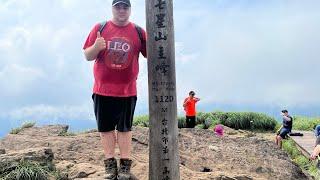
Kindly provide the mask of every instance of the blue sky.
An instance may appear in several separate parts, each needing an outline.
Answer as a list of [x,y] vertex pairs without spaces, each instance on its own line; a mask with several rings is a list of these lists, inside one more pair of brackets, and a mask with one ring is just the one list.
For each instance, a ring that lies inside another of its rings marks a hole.
[[[319,69],[320,65],[320,1],[316,0],[206,0],[192,1],[174,0],[174,12],[176,51],[176,63],[178,104],[182,103],[189,90],[194,90],[202,100],[199,104],[199,110],[212,110],[216,108],[222,110],[228,110],[227,106],[238,106],[237,110],[254,110],[254,108],[240,108],[244,107],[282,107],[291,109],[299,107],[319,107],[320,99]],[[94,121],[90,96],[93,82],[92,71],[92,62],[85,61],[82,51],[83,44],[90,30],[95,23],[111,18],[111,0],[1,0],[0,8],[0,120],[12,126],[17,122],[33,120],[37,121],[46,120],[53,124],[61,119]],[[138,95],[137,114],[146,114],[148,109],[147,74],[147,64],[145,58],[140,58],[140,73],[138,83]],[[131,20],[145,28],[145,1],[137,0],[132,2],[132,13]],[[178,106],[179,115],[183,113],[182,106]]]

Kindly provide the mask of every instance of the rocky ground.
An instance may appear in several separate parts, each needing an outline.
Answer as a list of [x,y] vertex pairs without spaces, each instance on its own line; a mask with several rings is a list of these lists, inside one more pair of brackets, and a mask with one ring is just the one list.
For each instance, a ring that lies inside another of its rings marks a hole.
[[[194,129],[179,129],[179,136],[180,170],[181,179],[188,179],[203,180],[207,179],[224,180],[232,180],[269,179],[267,180],[281,179],[285,180],[296,179],[302,180],[313,179],[311,176],[301,170],[297,165],[293,163],[285,152],[276,147],[271,140],[249,132],[232,130],[232,129],[225,127],[226,131],[224,138],[215,136],[212,130]],[[7,161],[21,159],[22,154],[29,156],[33,154],[40,153],[44,154],[45,158],[52,159],[57,169],[68,174],[69,178],[74,179],[102,179],[104,171],[103,164],[104,157],[98,132],[91,132],[81,133],[74,136],[58,136],[67,129],[67,126],[58,125],[50,126],[27,128],[15,135],[10,134],[0,140],[0,163]],[[134,161],[132,171],[138,179],[148,179],[148,128],[135,127],[133,131],[133,152],[132,157]]]

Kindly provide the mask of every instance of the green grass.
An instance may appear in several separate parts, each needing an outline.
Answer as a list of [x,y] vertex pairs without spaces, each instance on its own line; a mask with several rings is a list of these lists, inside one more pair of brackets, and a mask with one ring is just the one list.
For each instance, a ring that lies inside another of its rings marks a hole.
[[65,131],[61,131],[58,135],[59,136],[74,136],[78,133],[71,132],[68,132],[68,130],[63,130]]
[[[240,129],[256,131],[264,132],[267,131],[273,131],[277,125],[277,121],[273,118],[261,113],[247,112],[222,112],[216,111],[218,112],[211,112],[207,113],[205,112],[201,112],[197,113],[196,118],[196,122],[197,128],[208,129],[213,127],[218,124],[222,124],[235,129]],[[149,115],[143,115],[141,116],[135,116],[133,121],[133,125],[136,126],[149,127]],[[185,118],[184,116],[177,117],[178,128],[182,128],[186,127]]]
[[196,119],[196,123],[197,125],[202,124],[204,125],[199,127],[203,127],[203,129],[213,128],[215,125],[220,123],[220,121],[219,117],[215,116],[215,114],[213,113],[209,113],[199,112],[198,114],[197,112]]
[[185,128],[186,127],[186,123],[185,118],[184,116],[179,116],[178,119],[178,128]]
[[200,129],[204,129],[205,124],[204,126],[204,124],[199,124],[195,126],[195,128]]
[[33,126],[37,123],[35,122],[27,122],[23,124],[21,128],[24,129],[24,128],[28,128],[35,127]]
[[17,134],[23,130],[23,129],[28,128],[35,127],[33,126],[37,123],[33,122],[25,122],[21,127],[15,128],[10,131],[10,134]]
[[312,131],[314,130],[315,126],[320,124],[320,118],[312,117],[295,116],[293,118],[293,129],[297,130]]
[[217,124],[222,124],[229,127],[236,129],[240,129],[256,131],[273,131],[277,125],[277,121],[273,118],[264,114],[260,113],[250,112],[222,112],[219,111],[215,112],[207,113],[199,112],[197,115],[197,119],[196,124],[205,124],[204,128],[211,128],[215,126]]
[[[149,127],[149,116],[147,115],[142,115],[138,116],[135,116],[133,120],[133,126],[148,127]],[[177,116],[178,126],[180,128],[182,128],[186,127],[185,121],[185,117],[183,116],[179,116],[178,118]]]
[[149,127],[149,116],[147,115],[142,115],[140,116],[135,116],[133,120],[133,126]]
[[38,163],[26,161],[20,161],[16,167],[10,166],[1,167],[0,172],[0,178],[4,180],[18,180],[16,179],[27,180],[31,179],[34,180],[47,180],[48,178],[47,179],[49,172],[49,168],[45,166],[40,166]]
[[50,162],[47,166],[43,165],[40,165],[39,163],[31,161],[22,160],[22,161],[14,163],[9,164],[9,163],[4,162],[0,164],[0,179],[3,180],[43,180],[54,179],[58,180],[67,179],[67,175],[62,173],[59,171],[55,170]]
[[320,179],[320,175],[317,168],[316,167],[315,162],[309,161],[309,159],[307,157],[303,156],[296,146],[293,140],[289,139],[290,140],[284,140],[282,146],[282,147],[289,155],[292,160],[293,161],[299,165],[299,167],[307,171],[313,176],[317,179]]

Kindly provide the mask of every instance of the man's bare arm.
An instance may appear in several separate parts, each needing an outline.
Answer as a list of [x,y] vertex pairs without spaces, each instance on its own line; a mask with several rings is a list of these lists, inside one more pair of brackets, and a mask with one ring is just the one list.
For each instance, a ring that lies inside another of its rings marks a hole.
[[100,32],[97,32],[97,37],[94,44],[91,46],[85,49],[84,52],[85,58],[89,61],[95,60],[97,57],[100,51],[106,48],[106,44],[104,39],[105,38],[101,37]]

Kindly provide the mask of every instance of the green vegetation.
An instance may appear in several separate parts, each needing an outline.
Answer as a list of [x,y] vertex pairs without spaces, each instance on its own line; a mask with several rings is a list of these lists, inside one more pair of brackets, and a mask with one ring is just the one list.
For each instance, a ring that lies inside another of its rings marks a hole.
[[34,126],[36,123],[34,122],[27,122],[23,124],[22,125],[22,126],[18,128],[15,128],[11,130],[10,134],[17,134],[22,131],[22,130],[26,128],[30,128]]
[[69,130],[65,130],[61,132],[57,135],[60,136],[75,136],[76,134],[77,133],[69,132],[67,131]]
[[[267,131],[270,130],[274,130],[275,126],[277,125],[277,121],[273,118],[261,113],[247,112],[228,112],[224,114],[223,118],[220,119],[221,124],[222,124],[235,129],[256,130],[263,130]],[[221,116],[220,113],[217,115]]]
[[133,126],[149,127],[149,116],[147,115],[142,115],[140,116],[135,116],[133,122]]
[[296,116],[294,117],[293,118],[293,129],[298,130],[313,131],[315,127],[315,126],[320,124],[320,118],[303,117],[301,116]]
[[302,154],[298,149],[295,144],[293,140],[289,139],[290,140],[284,140],[282,146],[282,147],[289,155],[292,160],[293,161],[299,165],[299,167],[307,171],[313,176],[317,179],[320,179],[320,174],[317,169],[315,163],[311,161],[306,157],[302,155]]
[[[222,124],[235,129],[254,130],[265,131],[274,130],[278,122],[273,118],[261,113],[247,112],[212,112],[208,113],[200,112],[197,115],[196,124],[198,128],[206,129],[214,127],[217,124]],[[136,126],[149,127],[149,118],[147,114],[142,116],[136,116],[133,121],[133,125]],[[185,117],[180,115],[177,119],[178,123],[178,127],[181,128],[185,127]]]
[[182,128],[186,127],[186,123],[185,118],[184,116],[179,116],[178,119],[178,128]]
[[66,179],[66,175],[63,174],[59,171],[54,170],[54,168],[52,168],[52,165],[45,166],[40,164],[36,162],[22,160],[22,161],[15,163],[17,164],[12,164],[4,163],[0,164],[0,179],[3,180],[18,180],[16,179],[23,180],[46,180],[54,178],[55,179],[59,180]]
[[207,113],[199,112],[197,115],[197,124],[204,124],[205,129],[206,128],[211,128],[217,124],[222,124],[229,127],[236,129],[267,131],[274,130],[277,124],[277,121],[273,118],[261,113],[247,112],[217,112]]
[[48,178],[47,179],[49,172],[49,168],[45,166],[41,166],[37,163],[26,161],[22,161],[18,163],[16,167],[12,166],[8,166],[0,167],[0,179],[7,180],[26,179],[43,180],[47,180]]

